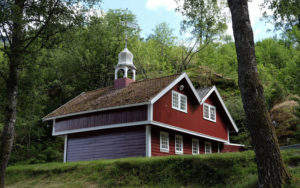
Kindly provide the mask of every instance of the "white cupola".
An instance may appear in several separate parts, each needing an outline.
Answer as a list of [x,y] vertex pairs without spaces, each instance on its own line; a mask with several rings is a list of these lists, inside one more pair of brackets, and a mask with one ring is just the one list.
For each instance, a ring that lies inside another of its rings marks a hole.
[[136,68],[133,63],[133,54],[125,47],[118,55],[118,63],[115,68],[115,80],[119,79],[118,77],[118,73],[120,70],[123,71],[123,78],[128,78],[128,73],[131,72],[132,72],[132,80],[135,80]]

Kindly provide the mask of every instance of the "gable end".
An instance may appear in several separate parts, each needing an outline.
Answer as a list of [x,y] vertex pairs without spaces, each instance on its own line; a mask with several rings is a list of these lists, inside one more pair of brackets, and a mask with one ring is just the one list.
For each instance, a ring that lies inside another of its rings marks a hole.
[[206,94],[201,101],[201,106],[209,96],[214,92],[215,92],[221,104],[233,127],[236,132],[239,132],[239,130],[236,125],[227,108],[223,100],[222,99],[220,94],[215,86],[213,86],[210,91]]
[[201,104],[201,100],[191,81],[185,72],[183,73],[177,78],[172,82],[165,88],[154,97],[150,100],[151,105],[152,104],[154,103],[164,95],[170,90],[177,84],[182,80],[185,78],[195,97],[199,103],[200,104]]

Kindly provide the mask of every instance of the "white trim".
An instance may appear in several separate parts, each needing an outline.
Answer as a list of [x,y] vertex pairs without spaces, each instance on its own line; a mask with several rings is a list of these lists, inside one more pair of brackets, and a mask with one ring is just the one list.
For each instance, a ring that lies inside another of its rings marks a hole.
[[55,121],[57,120],[53,119],[53,123],[52,132],[52,136],[55,132]]
[[185,77],[194,94],[196,97],[199,103],[201,103],[201,100],[194,86],[189,78],[185,72],[184,75],[185,73]]
[[151,157],[151,127],[150,125],[146,125],[146,157]]
[[227,142],[227,140],[225,140],[218,138],[207,135],[200,133],[196,132],[181,128],[171,125],[158,122],[154,121],[152,121],[148,123],[150,123],[150,124],[173,130],[185,133],[196,136],[199,136],[200,137],[209,139],[221,142]]
[[[212,152],[212,146],[211,142],[205,141],[205,145],[204,143],[205,149],[204,147],[205,154],[211,154]],[[210,152],[206,152],[206,144],[209,144],[210,146]]]
[[[183,154],[184,153],[183,149],[184,150],[183,140],[183,136],[178,134],[175,134],[175,141],[174,139],[175,143],[175,154]],[[181,140],[181,148],[182,150],[181,151],[177,150],[176,143],[177,138],[180,138]]]
[[201,99],[201,105],[204,103],[207,98],[211,95],[214,90],[214,88],[216,88],[214,85],[209,92]]
[[[160,152],[164,152],[169,153],[170,145],[169,133],[164,131],[160,131]],[[166,135],[168,139],[167,138],[168,144],[168,148],[166,149],[167,148],[162,148],[162,138],[161,140],[162,135]]]
[[116,124],[101,126],[92,127],[88,128],[84,128],[72,130],[58,132],[53,134],[53,136],[63,135],[68,134],[76,133],[90,131],[106,129],[113,128],[126,127],[130,126],[143,125],[151,123],[148,121],[138,121],[140,122],[136,122],[126,123]]
[[195,89],[192,83],[185,72],[184,72],[165,88],[163,90],[150,100],[151,104],[155,103],[155,102],[159,99],[171,89],[179,82],[184,78],[187,80],[188,84],[192,90],[200,105],[201,101],[200,98]]
[[166,128],[180,132],[185,133],[192,135],[217,141],[227,143],[229,141],[218,138],[204,134],[192,131],[178,127],[171,125],[162,123],[155,121],[140,121],[138,122],[134,122],[118,124],[107,125],[103,126],[99,126],[87,128],[78,129],[65,131],[58,132],[51,134],[54,136],[56,136],[68,134],[83,132],[98,130],[114,128],[127,127],[131,126],[144,125],[155,125],[161,127]]
[[[196,155],[200,153],[199,143],[199,139],[195,138],[192,138],[192,151],[192,155]],[[193,147],[194,146],[193,143],[194,141],[198,142],[197,143],[197,153],[194,153],[193,150],[194,152]]]
[[148,106],[148,113],[147,117],[148,121],[152,121],[153,119],[153,104],[149,103]]
[[67,147],[68,141],[68,135],[66,135],[68,134],[64,135],[64,163],[67,162],[67,153],[68,145]]
[[228,145],[237,146],[245,147],[245,145],[241,144],[228,143],[224,143],[224,145]]
[[117,109],[125,108],[129,107],[140,106],[149,104],[149,102],[142,102],[144,103],[128,104],[129,105],[115,106],[111,107],[103,108],[92,110],[83,111],[79,112],[72,113],[58,116],[51,117],[49,118],[45,118],[45,117],[41,120],[45,121],[55,119],[67,117],[78,115],[90,113],[103,111]]
[[[172,90],[172,98],[171,96],[172,100],[172,109],[173,109],[183,112],[187,113],[187,96],[178,92],[174,90]],[[177,94],[178,98],[177,103],[178,101],[178,107],[173,106],[173,95],[174,93]],[[181,97],[185,97],[185,110],[182,110],[181,107]]]
[[[212,121],[212,122],[216,122],[216,116],[217,118],[216,113],[216,107],[212,105],[205,103],[203,103],[203,118],[206,120]],[[208,112],[209,118],[205,117],[204,112],[205,105],[206,106],[208,106]],[[211,119],[211,112],[210,111],[212,107],[214,109],[214,113],[215,117],[214,119],[215,120]]]
[[227,127],[227,131],[228,139],[228,143],[230,143],[230,134],[228,126]]
[[210,95],[214,90],[216,94],[224,109],[226,113],[229,118],[230,121],[234,128],[236,132],[239,132],[239,130],[236,125],[228,110],[223,101],[216,87],[214,85],[212,88],[201,101],[201,106]]

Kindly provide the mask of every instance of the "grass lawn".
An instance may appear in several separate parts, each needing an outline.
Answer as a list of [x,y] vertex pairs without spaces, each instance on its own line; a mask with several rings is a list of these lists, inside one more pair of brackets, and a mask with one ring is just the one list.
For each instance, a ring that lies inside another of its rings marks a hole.
[[[53,163],[29,165],[21,165],[9,166],[7,169],[6,182],[7,187],[31,187],[73,187],[133,187],[227,187],[235,187],[239,188],[246,187],[256,187],[257,175],[256,165],[254,162],[254,153],[250,151],[238,153],[229,153],[205,155],[196,155],[198,156],[187,155],[146,158],[141,157],[135,158],[128,158],[112,160],[103,160],[65,163]],[[300,179],[300,150],[286,150],[282,152],[284,160],[293,176]],[[291,187],[297,187],[296,185]]]

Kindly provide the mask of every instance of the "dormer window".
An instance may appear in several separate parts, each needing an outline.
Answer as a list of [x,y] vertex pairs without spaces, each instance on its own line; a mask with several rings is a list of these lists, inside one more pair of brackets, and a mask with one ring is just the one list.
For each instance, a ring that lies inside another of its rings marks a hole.
[[216,122],[216,107],[205,103],[203,105],[203,118],[211,121]]
[[177,110],[182,111],[187,113],[187,96],[175,91],[172,91],[172,108]]

